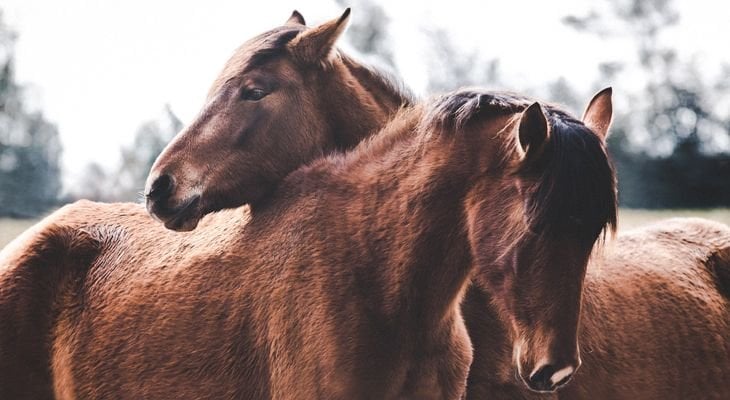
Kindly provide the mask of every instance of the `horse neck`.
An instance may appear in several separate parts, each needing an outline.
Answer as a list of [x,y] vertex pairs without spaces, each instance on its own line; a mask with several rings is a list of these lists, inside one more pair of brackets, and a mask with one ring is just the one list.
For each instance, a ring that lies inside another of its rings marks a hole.
[[428,139],[423,135],[412,133],[416,128],[419,112],[408,109],[406,117],[413,119],[405,124],[398,116],[371,141],[364,143],[350,155],[340,176],[344,176],[349,186],[354,188],[345,217],[365,230],[357,235],[369,243],[365,246],[370,250],[363,256],[370,259],[364,265],[375,268],[377,279],[382,285],[382,290],[373,301],[381,303],[385,313],[407,320],[413,320],[417,326],[436,327],[445,321],[450,312],[457,311],[460,298],[466,286],[472,265],[465,230],[463,203],[471,178],[464,168],[465,162],[458,145],[451,142],[451,138]]
[[337,144],[342,149],[349,149],[354,147],[364,139],[376,133],[382,127],[403,107],[411,104],[411,99],[383,77],[372,70],[356,62],[342,54],[341,61],[334,64],[332,73],[336,75],[338,79],[328,79],[325,84],[330,86],[323,93],[329,93],[328,98],[324,99],[326,109],[330,110],[330,126]]

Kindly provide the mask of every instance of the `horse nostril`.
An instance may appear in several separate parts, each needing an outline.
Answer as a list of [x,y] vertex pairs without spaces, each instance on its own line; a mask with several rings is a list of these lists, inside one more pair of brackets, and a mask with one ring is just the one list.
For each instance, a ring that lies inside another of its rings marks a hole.
[[528,383],[531,389],[538,391],[552,391],[567,383],[576,369],[574,367],[568,366],[559,370],[554,366],[549,364],[540,368],[529,377],[529,381]]
[[163,174],[156,178],[151,185],[149,190],[145,195],[148,199],[153,200],[157,200],[168,197],[172,191],[173,186],[173,181],[169,174]]
[[534,390],[543,391],[547,391],[552,390],[553,386],[550,379],[555,371],[553,366],[548,364],[540,368],[532,374],[529,378],[529,386]]

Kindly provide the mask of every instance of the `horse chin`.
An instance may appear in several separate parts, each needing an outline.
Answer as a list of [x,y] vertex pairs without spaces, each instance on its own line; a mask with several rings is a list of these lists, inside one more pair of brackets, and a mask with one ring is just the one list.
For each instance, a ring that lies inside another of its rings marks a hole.
[[[543,394],[554,393],[571,381],[574,373],[580,365],[580,360],[577,366],[567,366],[557,370],[548,366],[542,368],[546,373],[541,374],[528,366],[526,362],[520,361],[520,348],[515,353],[517,357],[514,367],[515,371],[515,378],[532,392]],[[536,375],[533,379],[529,376],[533,374]],[[536,378],[537,375],[541,375],[543,378]],[[546,363],[538,363],[543,365]]]
[[555,392],[557,388],[537,387],[529,383],[529,375],[532,368],[523,361],[525,346],[525,340],[520,340],[515,346],[513,350],[513,362],[515,378],[517,382],[530,390],[531,392],[545,394]]
[[185,220],[171,220],[164,223],[164,226],[168,229],[178,232],[188,232],[194,230],[197,226],[200,219],[199,217],[192,217]]
[[194,196],[173,211],[170,216],[162,220],[166,228],[178,232],[185,232],[194,230],[197,226],[202,216],[200,212],[200,196]]

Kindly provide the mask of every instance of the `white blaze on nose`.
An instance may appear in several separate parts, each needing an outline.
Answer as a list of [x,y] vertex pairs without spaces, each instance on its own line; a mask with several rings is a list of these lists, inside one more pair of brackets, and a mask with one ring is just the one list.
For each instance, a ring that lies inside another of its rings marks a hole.
[[553,374],[550,380],[553,385],[557,385],[560,382],[565,378],[569,376],[574,372],[574,368],[570,366],[562,369],[558,371]]

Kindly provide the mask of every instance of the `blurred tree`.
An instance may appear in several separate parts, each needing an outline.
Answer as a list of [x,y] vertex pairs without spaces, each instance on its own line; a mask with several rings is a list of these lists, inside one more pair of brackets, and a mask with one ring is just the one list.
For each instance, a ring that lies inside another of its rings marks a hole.
[[457,48],[454,43],[448,35],[443,29],[428,29],[424,28],[431,44],[429,51],[428,62],[428,77],[427,90],[432,93],[439,93],[454,90],[460,87],[471,86],[475,84],[475,66],[477,59],[477,51],[465,52]]
[[459,48],[444,29],[437,28],[424,28],[430,42],[428,61],[428,79],[427,90],[432,93],[440,93],[455,90],[461,87],[475,86],[488,87],[493,89],[500,86],[500,65],[498,59],[481,59],[477,50],[464,50]]
[[343,7],[354,7],[356,10],[352,17],[345,40],[370,61],[380,66],[384,66],[395,74],[397,70],[392,48],[389,43],[388,39],[390,36],[388,31],[390,19],[382,6],[374,2],[365,0],[335,0],[337,4]]
[[679,21],[679,15],[673,7],[673,0],[619,0],[599,3],[598,8],[584,16],[568,16],[563,21],[578,30],[605,37],[622,38],[635,46],[635,57],[601,65],[600,72],[603,81],[620,80],[622,71],[637,74],[645,84],[636,92],[617,96],[630,112],[616,115],[614,129],[609,144],[617,164],[621,203],[627,207],[709,207],[730,205],[730,131],[730,108],[717,106],[730,103],[730,93],[722,89],[730,67],[715,81],[708,81],[693,59],[681,60],[673,45],[662,40],[662,32]]
[[60,157],[62,151],[57,129],[54,125],[47,121],[41,111],[29,111],[24,100],[24,88],[15,81],[14,72],[14,45],[16,35],[4,22],[0,11],[0,216],[20,217],[35,216],[56,204],[61,184]]
[[582,104],[583,100],[579,93],[576,93],[575,89],[571,86],[565,78],[561,76],[557,79],[549,83],[547,87],[547,91],[548,93],[547,98],[564,106],[568,110],[578,116],[584,110],[580,109],[585,105]]
[[94,162],[89,162],[84,168],[80,175],[79,181],[74,186],[71,192],[68,200],[71,201],[77,199],[88,199],[98,201],[113,201],[110,191],[111,186],[109,175],[101,164]]
[[143,190],[146,178],[155,160],[170,140],[182,129],[183,125],[179,118],[174,114],[169,105],[165,105],[162,115],[157,119],[143,123],[138,129],[133,142],[131,146],[126,146],[121,149],[121,163],[114,177],[115,183],[112,198],[118,201],[133,201],[139,198],[140,194]]
[[183,128],[183,124],[171,109],[169,105],[165,105],[162,113],[158,118],[142,123],[138,129],[131,144],[120,149],[120,162],[110,170],[105,169],[102,165],[94,162],[89,163],[81,173],[80,177],[70,190],[69,200],[84,198],[97,201],[138,201],[145,186],[146,178],[155,160],[170,140]]

